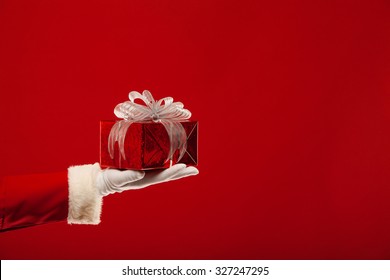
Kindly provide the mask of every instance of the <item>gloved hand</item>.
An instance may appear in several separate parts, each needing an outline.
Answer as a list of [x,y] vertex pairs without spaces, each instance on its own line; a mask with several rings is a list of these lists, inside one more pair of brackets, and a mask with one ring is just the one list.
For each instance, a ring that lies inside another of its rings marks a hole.
[[120,193],[127,190],[132,190],[144,188],[152,185],[195,175],[199,173],[197,168],[190,166],[188,167],[184,164],[176,164],[165,170],[143,171],[126,170],[122,171],[115,169],[108,169],[102,170],[97,174],[96,183],[98,191],[103,197],[117,192]]

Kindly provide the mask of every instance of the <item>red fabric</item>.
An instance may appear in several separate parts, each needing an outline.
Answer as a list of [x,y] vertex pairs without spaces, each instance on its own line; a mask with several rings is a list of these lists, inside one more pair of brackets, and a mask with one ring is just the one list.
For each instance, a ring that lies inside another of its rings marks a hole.
[[38,174],[15,176],[9,176],[1,178],[0,191],[0,231],[7,230],[65,220],[68,212],[68,195],[67,172],[57,172],[59,173]]

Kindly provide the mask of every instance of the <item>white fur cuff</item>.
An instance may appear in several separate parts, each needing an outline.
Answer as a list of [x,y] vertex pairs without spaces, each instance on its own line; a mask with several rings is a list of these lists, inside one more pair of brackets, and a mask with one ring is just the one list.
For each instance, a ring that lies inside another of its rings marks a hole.
[[98,173],[101,169],[98,163],[78,166],[73,166],[68,168],[69,198],[68,223],[71,224],[99,224],[102,205],[102,196],[98,192],[95,181]]

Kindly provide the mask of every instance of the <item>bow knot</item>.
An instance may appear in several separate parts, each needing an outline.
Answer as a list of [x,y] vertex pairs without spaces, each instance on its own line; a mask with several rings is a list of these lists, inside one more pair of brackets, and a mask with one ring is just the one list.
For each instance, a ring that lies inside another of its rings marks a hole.
[[[144,90],[142,94],[136,91],[129,92],[129,101],[124,102],[117,105],[114,110],[115,115],[119,118],[122,118],[126,120],[141,121],[151,120],[156,121],[164,119],[169,120],[173,120],[177,121],[189,119],[191,117],[191,113],[189,110],[185,109],[183,103],[179,102],[173,102],[173,98],[169,97],[164,98],[160,100],[155,101],[152,95],[148,90]],[[137,99],[141,100],[146,105],[139,104],[135,102]]]

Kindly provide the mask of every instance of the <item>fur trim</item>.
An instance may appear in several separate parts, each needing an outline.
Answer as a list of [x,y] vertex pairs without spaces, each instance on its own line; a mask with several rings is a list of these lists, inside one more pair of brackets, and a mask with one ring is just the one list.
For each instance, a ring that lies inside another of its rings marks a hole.
[[73,166],[68,168],[69,198],[68,224],[99,224],[102,205],[102,197],[98,192],[95,181],[98,173],[101,169],[98,163],[78,166]]

